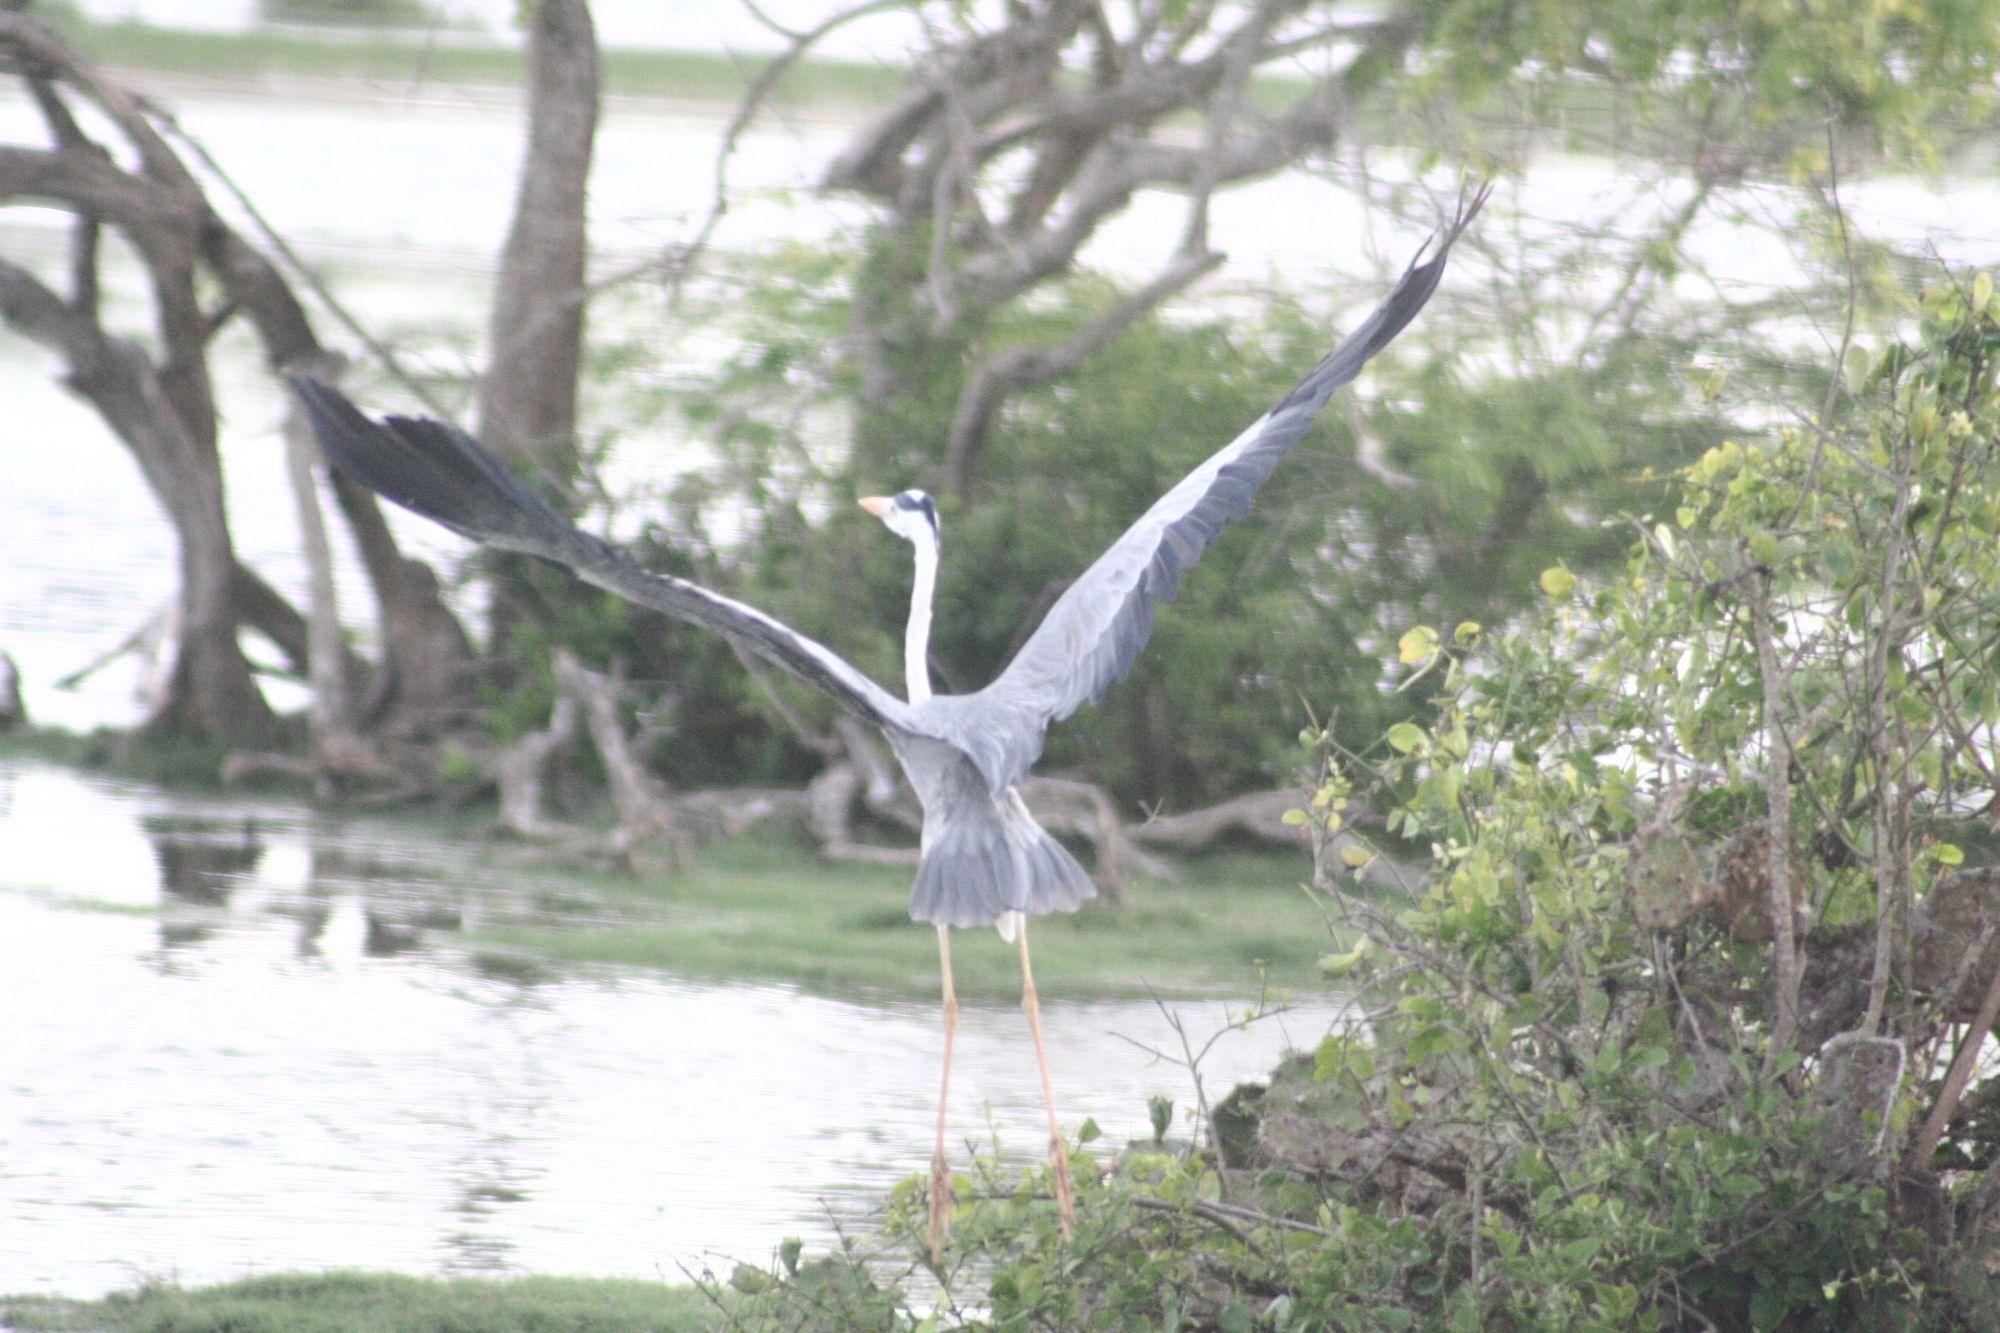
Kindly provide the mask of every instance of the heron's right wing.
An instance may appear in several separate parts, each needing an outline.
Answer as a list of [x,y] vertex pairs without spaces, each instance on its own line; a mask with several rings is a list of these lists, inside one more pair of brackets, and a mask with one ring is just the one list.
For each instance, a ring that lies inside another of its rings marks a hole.
[[481,544],[540,557],[568,567],[581,578],[634,603],[715,632],[829,694],[846,710],[884,729],[915,732],[910,708],[830,649],[756,609],[685,580],[647,572],[621,550],[573,526],[465,432],[437,420],[391,416],[379,421],[366,416],[337,389],[298,374],[290,378],[330,463],[388,499]]
[[1183,575],[1227,524],[1248,514],[1257,492],[1283,456],[1301,439],[1336,390],[1353,380],[1368,360],[1392,342],[1429,300],[1441,280],[1453,244],[1485,203],[1486,187],[1461,200],[1456,216],[1440,231],[1426,261],[1415,260],[1369,316],[1276,405],[1159,499],[1065,591],[999,677],[964,703],[966,744],[990,785],[999,789],[1020,779],[1040,753],[1046,726],[1095,701],[1128,674],[1152,631],[1157,604],[1174,599]]

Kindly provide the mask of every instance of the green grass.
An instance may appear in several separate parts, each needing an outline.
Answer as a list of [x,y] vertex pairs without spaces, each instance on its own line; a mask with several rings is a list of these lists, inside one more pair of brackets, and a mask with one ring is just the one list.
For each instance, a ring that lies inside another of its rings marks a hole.
[[449,1330],[484,1333],[645,1330],[670,1332],[715,1327],[715,1307],[697,1291],[640,1280],[534,1277],[510,1279],[429,1279],[370,1272],[338,1271],[320,1274],[280,1274],[197,1289],[150,1285],[93,1302],[44,1297],[0,1297],[0,1325],[27,1330],[91,1330],[95,1333],[269,1333],[444,1333]]
[[[60,24],[81,51],[108,68],[248,81],[289,76],[357,80],[419,87],[429,84],[521,87],[522,61],[518,51],[490,42],[431,41],[421,30],[328,29],[324,34],[253,29],[241,32],[182,31],[134,21],[96,22],[69,15]],[[733,107],[771,57],[700,51],[611,48],[599,54],[604,92],[616,96],[686,100]],[[773,104],[795,108],[876,110],[889,103],[907,84],[911,68],[902,60],[854,60],[814,56],[791,65],[768,96]],[[1288,105],[1307,88],[1297,75],[1265,73],[1251,80],[1251,99],[1268,112]],[[1397,126],[1385,102],[1369,108],[1371,131],[1386,132]]]
[[[478,930],[468,942],[476,948],[523,953],[546,960],[650,967],[699,978],[790,982],[821,991],[871,990],[909,999],[934,995],[938,972],[935,932],[907,917],[911,869],[821,863],[798,845],[765,837],[705,848],[685,870],[632,877],[578,875],[565,887],[597,897],[616,916],[566,924],[557,918],[493,925]],[[1333,944],[1322,913],[1298,888],[1307,871],[1301,857],[1224,853],[1187,864],[1183,883],[1140,881],[1127,888],[1123,906],[1094,903],[1075,915],[1037,918],[1030,929],[1038,986],[1068,997],[1231,993],[1251,997],[1264,985],[1288,990],[1316,985],[1318,960]],[[1016,952],[989,930],[954,932],[953,962],[958,991],[964,999],[1011,999],[1019,990]]]
[[[107,774],[177,790],[222,793],[236,790],[221,781],[220,770],[232,747],[139,728],[125,732],[104,728],[85,734],[50,728],[36,728],[0,737],[0,757],[35,759],[88,772]],[[260,780],[260,794],[283,791],[307,798],[311,793],[310,782],[280,775]],[[305,737],[303,717],[280,718],[282,742],[274,748],[303,752]]]
[[[70,18],[62,24],[65,32],[87,56],[108,67],[142,69],[165,74],[220,76],[243,80],[290,75],[409,84],[480,84],[519,88],[522,62],[518,52],[495,44],[427,41],[422,34],[332,32],[322,35],[256,30],[237,33],[183,31],[134,22],[94,23]],[[720,53],[614,49],[603,52],[600,65],[604,89],[611,95],[735,102],[766,58],[741,58]],[[894,95],[908,74],[904,67],[870,62],[816,59],[799,63],[782,78],[773,96],[781,104],[824,106],[878,106]]]

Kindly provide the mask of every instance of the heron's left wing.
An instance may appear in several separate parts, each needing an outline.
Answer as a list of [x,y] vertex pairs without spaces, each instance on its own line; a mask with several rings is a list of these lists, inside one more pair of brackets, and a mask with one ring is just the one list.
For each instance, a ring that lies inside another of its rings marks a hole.
[[847,711],[886,730],[924,734],[911,709],[831,649],[753,607],[686,580],[648,572],[622,550],[573,526],[470,436],[445,422],[407,417],[370,418],[336,390],[306,376],[291,377],[327,458],[344,472],[389,499],[482,544],[533,555],[565,565],[582,578],[629,601],[710,630],[827,692]]
[[997,790],[1019,780],[1039,756],[1046,726],[1097,700],[1128,673],[1152,631],[1157,604],[1174,599],[1184,573],[1227,524],[1247,514],[1257,492],[1282,457],[1299,441],[1336,390],[1354,379],[1365,363],[1393,340],[1426,304],[1440,282],[1452,245],[1484,204],[1488,191],[1482,188],[1461,205],[1427,262],[1414,262],[1368,318],[1273,408],[1163,496],[1067,589],[999,677],[984,690],[967,697],[969,749],[987,781]]

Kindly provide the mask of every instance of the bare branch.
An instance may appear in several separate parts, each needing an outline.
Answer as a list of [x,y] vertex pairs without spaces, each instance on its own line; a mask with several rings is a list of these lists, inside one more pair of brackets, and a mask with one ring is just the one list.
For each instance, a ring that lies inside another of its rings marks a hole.
[[1912,1141],[1904,1158],[1905,1169],[1912,1171],[1925,1169],[1952,1116],[1956,1112],[1979,1055],[2000,1013],[2000,967],[1992,974],[1978,1010],[1971,1023],[1965,1030],[1948,1072],[1925,1122]]
[[670,250],[663,263],[670,294],[677,299],[685,284],[685,279],[707,249],[730,207],[729,167],[742,139],[783,77],[822,39],[849,23],[873,13],[901,7],[907,0],[866,0],[832,15],[809,29],[793,30],[779,24],[746,0],[746,7],[763,26],[787,39],[788,48],[765,63],[752,79],[723,133],[714,166],[712,197],[708,211],[692,239]]
[[995,411],[1007,395],[1023,388],[1046,383],[1071,372],[1115,338],[1130,324],[1223,263],[1225,255],[1203,250],[1181,254],[1155,278],[1055,348],[1012,347],[989,358],[972,374],[960,395],[948,437],[945,464],[948,483],[956,493],[967,494],[973,487],[978,451]]

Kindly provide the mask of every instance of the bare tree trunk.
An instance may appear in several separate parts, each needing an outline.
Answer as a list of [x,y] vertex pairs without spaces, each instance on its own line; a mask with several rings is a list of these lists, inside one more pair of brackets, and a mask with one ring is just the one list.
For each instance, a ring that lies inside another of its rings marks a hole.
[[529,26],[526,116],[529,134],[510,230],[503,249],[489,332],[489,359],[478,402],[481,439],[503,457],[564,480],[572,474],[578,376],[584,328],[587,188],[598,110],[598,67],[594,29],[586,0],[537,0]]
[[333,732],[353,729],[352,683],[346,673],[341,647],[343,636],[339,616],[332,553],[325,526],[314,465],[319,454],[301,410],[295,403],[285,419],[285,445],[289,479],[293,487],[308,575],[308,615],[312,693],[309,717],[316,750],[322,738]]
[[[599,103],[597,48],[588,0],[536,0],[528,25],[526,116],[528,137],[509,234],[504,244],[489,328],[489,356],[479,393],[479,424],[482,441],[517,468],[561,485],[575,476],[577,389],[583,342],[587,256],[587,188]],[[526,564],[519,556],[493,556],[490,598],[491,643],[503,644],[527,610],[513,586]]]

